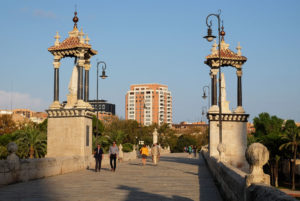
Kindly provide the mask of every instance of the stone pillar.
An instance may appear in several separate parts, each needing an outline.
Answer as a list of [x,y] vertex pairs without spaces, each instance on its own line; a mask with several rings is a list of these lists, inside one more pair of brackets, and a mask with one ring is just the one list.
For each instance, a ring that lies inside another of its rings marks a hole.
[[52,101],[56,102],[54,101],[59,101],[59,68],[54,68],[54,100]]
[[242,70],[237,70],[236,75],[237,73],[237,106],[242,106],[242,83],[241,79],[242,75]]
[[[77,94],[77,100],[76,107],[79,108],[86,108],[90,106],[85,102],[84,101],[84,97],[83,76],[83,68],[85,67],[84,52],[80,52],[78,56],[77,62],[78,72],[78,77]],[[88,81],[87,79],[86,81]]]
[[210,109],[209,108],[209,112],[216,112],[218,111],[217,98],[217,74],[219,70],[215,68],[211,68],[210,72],[211,82],[211,105],[212,105]]
[[79,65],[78,66],[78,83],[77,98],[79,100],[83,100],[83,66]]
[[238,67],[236,72],[237,76],[237,107],[235,111],[237,113],[243,113],[245,112],[242,106],[242,71],[240,67]]
[[54,60],[53,64],[54,68],[54,93],[53,102],[50,107],[51,109],[55,109],[60,108],[59,99],[59,74],[60,60],[60,56],[54,56]]
[[90,62],[91,61],[87,60],[85,62],[84,68],[85,66],[85,73],[84,88],[84,101],[87,102],[88,102],[89,98],[89,72],[90,68],[91,64],[90,66]]

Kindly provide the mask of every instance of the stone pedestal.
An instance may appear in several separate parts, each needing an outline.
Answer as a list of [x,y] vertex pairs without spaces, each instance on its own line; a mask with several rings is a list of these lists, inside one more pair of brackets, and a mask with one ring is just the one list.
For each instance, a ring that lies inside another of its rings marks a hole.
[[[224,151],[224,161],[228,162],[237,167],[243,166],[246,162],[245,157],[245,153],[247,146],[247,122],[248,114],[236,114],[234,113],[226,114],[222,113],[222,143],[226,148]],[[209,156],[219,157],[218,145],[219,145],[219,114],[217,113],[208,113],[209,125],[210,132],[209,145]]]
[[52,110],[47,110],[48,116],[47,144],[47,157],[77,156],[86,157],[92,155],[92,118],[93,112],[88,109],[54,109]]

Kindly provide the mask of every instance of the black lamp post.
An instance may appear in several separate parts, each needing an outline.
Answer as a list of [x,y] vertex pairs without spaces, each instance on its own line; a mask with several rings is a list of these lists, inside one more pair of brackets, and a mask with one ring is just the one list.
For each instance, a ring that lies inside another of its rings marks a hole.
[[[202,98],[205,100],[208,96],[208,106],[206,107],[210,108],[210,92],[209,91],[210,89],[208,85],[207,85],[203,87],[203,93]],[[206,95],[206,90],[205,90],[207,87],[207,91],[208,95]]]
[[[106,68],[106,63],[103,61],[97,61],[97,93],[96,91],[97,96],[96,94],[97,98],[96,96],[97,101],[96,106],[97,104],[97,109],[96,113],[97,115],[96,130],[96,137],[98,137],[98,118],[99,120],[98,116],[99,106],[98,91],[98,80],[100,76],[103,80],[104,79],[108,77],[105,72]],[[103,75],[99,76],[99,65],[102,64],[102,74]]]
[[[211,42],[217,36],[213,36],[211,26],[212,26],[212,22],[208,23],[208,21],[211,16],[215,16],[217,18],[218,22],[218,48],[219,58],[219,68],[218,66],[219,72],[219,145],[222,145],[222,113],[221,94],[221,36],[224,36],[226,32],[222,31],[221,33],[221,29],[220,25],[221,21],[220,17],[221,11],[220,9],[218,14],[209,14],[206,19],[206,24],[208,28],[207,32],[207,36],[204,36],[205,40],[206,38],[208,42]],[[221,156],[221,153],[220,154]]]

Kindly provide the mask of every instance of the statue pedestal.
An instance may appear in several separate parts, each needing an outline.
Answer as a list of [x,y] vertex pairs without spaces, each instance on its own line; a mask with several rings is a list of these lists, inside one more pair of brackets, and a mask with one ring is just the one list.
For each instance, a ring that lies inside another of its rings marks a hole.
[[86,109],[50,109],[52,110],[47,110],[48,116],[47,141],[47,157],[79,156],[87,157],[91,156],[92,152],[92,119],[93,111]]
[[[247,146],[247,118],[250,116],[247,114],[242,114],[228,113],[228,114],[222,113],[222,144],[227,148],[223,150],[226,161],[237,167],[243,166],[246,162],[245,157],[245,153]],[[219,139],[219,113],[208,113],[209,125],[209,129],[210,134],[209,139],[209,155],[218,158],[219,156],[218,145],[220,144]]]

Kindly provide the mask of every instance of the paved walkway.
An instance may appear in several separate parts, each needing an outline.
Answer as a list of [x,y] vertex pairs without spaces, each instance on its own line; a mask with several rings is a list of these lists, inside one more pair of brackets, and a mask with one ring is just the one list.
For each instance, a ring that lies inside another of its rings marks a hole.
[[147,166],[141,166],[140,160],[136,160],[119,164],[117,168],[116,172],[111,172],[107,166],[102,169],[101,173],[90,170],[85,170],[58,176],[10,185],[0,188],[0,201],[15,201],[19,200],[42,201],[94,201],[98,200],[109,201],[130,201],[135,200],[142,201],[148,201],[152,200],[159,201],[169,201],[173,200],[188,201],[194,200],[209,201],[218,201],[222,200],[211,176],[202,157],[199,159],[190,159],[186,158],[186,154],[170,154],[162,157],[158,166],[153,166],[149,159]]

